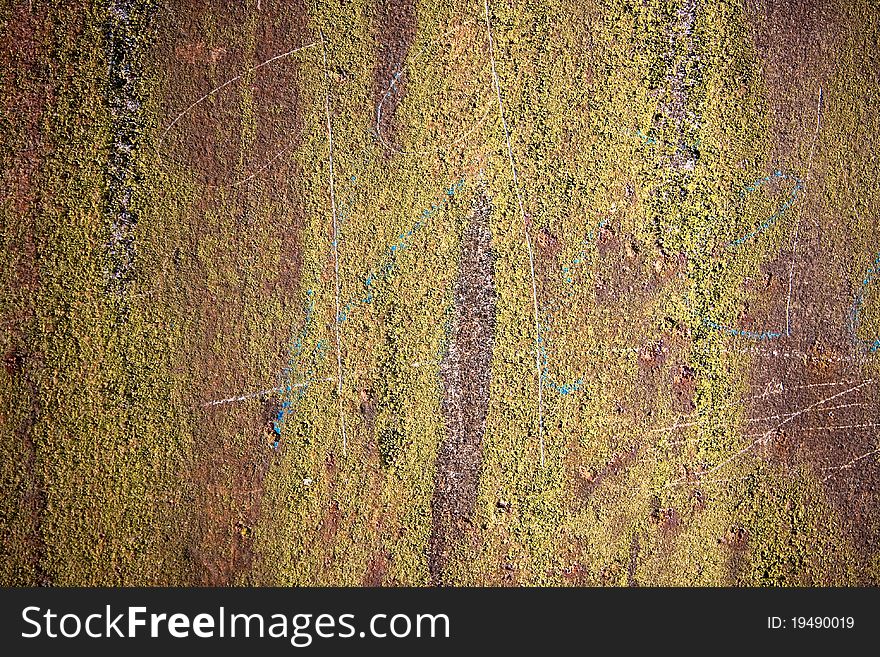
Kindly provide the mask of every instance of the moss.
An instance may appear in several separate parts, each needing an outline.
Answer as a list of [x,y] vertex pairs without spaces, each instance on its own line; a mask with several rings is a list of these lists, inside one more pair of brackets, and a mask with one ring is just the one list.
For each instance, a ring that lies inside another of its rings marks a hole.
[[[784,477],[750,450],[743,407],[729,403],[752,393],[748,334],[782,330],[743,323],[745,311],[771,319],[778,304],[751,284],[789,248],[793,226],[820,216],[830,255],[821,264],[849,287],[832,309],[868,372],[878,362],[869,345],[879,323],[876,288],[861,285],[877,254],[876,82],[863,72],[875,69],[877,14],[863,3],[840,9],[842,51],[829,84],[816,149],[803,137],[791,152],[775,150],[774,80],[765,78],[746,6],[729,0],[711,2],[598,0],[587,2],[490,4],[496,70],[537,274],[533,281],[488,52],[482,2],[416,3],[417,22],[403,62],[405,87],[379,140],[376,110],[386,87],[374,68],[380,39],[371,2],[319,2],[301,16],[289,7],[270,15],[255,4],[207,11],[136,4],[143,140],[127,178],[136,212],[134,272],[124,305],[107,293],[110,177],[114,122],[108,103],[107,3],[49,4],[44,58],[54,93],[40,130],[51,147],[38,172],[39,200],[20,221],[10,198],[3,201],[4,290],[13,286],[13,247],[32,235],[39,268],[35,290],[7,295],[0,312],[17,326],[1,346],[35,355],[23,373],[2,373],[5,433],[31,439],[4,444],[2,522],[9,539],[2,581],[71,584],[187,583],[360,584],[379,566],[385,584],[427,584],[435,453],[444,433],[438,366],[447,337],[456,257],[473,196],[489,196],[497,299],[489,407],[476,508],[464,540],[453,550],[444,579],[457,584],[580,584],[761,585],[853,583],[857,563],[877,561],[851,547],[835,506],[808,467]],[[7,103],[0,120],[4,169],[29,137]],[[540,463],[532,284],[537,288],[543,371],[543,468]],[[751,537],[745,566],[734,567],[725,536],[735,524]],[[808,190],[774,220],[798,177]],[[853,302],[865,287],[858,325],[847,328]],[[333,133],[333,203],[325,94]],[[15,80],[4,68],[0,93],[11,99]],[[301,45],[310,47],[256,69],[267,59]],[[700,467],[709,484],[692,485]],[[4,4],[0,23],[15,19]],[[26,555],[38,544],[39,564]]]

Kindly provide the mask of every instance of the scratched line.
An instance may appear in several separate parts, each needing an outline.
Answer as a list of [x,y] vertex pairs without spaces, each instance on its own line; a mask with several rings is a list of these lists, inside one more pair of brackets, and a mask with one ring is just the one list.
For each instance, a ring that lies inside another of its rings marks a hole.
[[168,132],[187,114],[198,105],[227,86],[239,80],[246,75],[265,66],[299,52],[319,45],[320,41],[315,41],[307,45],[301,46],[275,56],[257,65],[250,67],[241,73],[226,81],[205,94],[192,103],[175,117],[165,129],[160,136],[158,142],[161,147]]
[[[772,427],[761,433],[742,449],[700,474],[700,478],[717,471],[745,455],[759,445],[767,443],[770,437],[782,427],[795,419],[833,400],[858,390],[874,383],[874,379],[868,379],[843,391],[839,392],[792,413]],[[689,483],[686,477],[667,483],[666,488],[678,486]]]
[[[403,74],[403,62],[399,62],[389,80],[388,86],[376,107],[375,132],[377,138],[384,148],[399,155],[410,156],[424,156],[433,155],[441,151],[441,146],[428,150],[407,150],[399,149],[385,140],[381,127],[383,107],[393,91],[397,89],[397,82]],[[463,142],[484,124],[491,112],[490,102],[485,104],[485,110],[472,127],[463,131],[450,142],[449,146],[454,146]],[[441,42],[468,26],[476,23],[476,18],[464,22],[449,30],[435,40]],[[426,44],[410,61],[414,63],[422,59],[429,48]],[[488,61],[480,73],[484,73],[488,65]]]

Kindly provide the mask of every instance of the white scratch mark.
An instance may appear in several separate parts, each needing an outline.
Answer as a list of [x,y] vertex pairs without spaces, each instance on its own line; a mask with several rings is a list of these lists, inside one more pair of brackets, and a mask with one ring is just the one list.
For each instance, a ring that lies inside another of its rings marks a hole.
[[[283,392],[288,386],[273,388],[226,398],[205,403],[204,408],[243,401]],[[325,378],[312,381],[292,384],[288,387],[294,389],[304,388],[313,383],[322,382],[329,382],[334,380],[331,378]]]
[[319,43],[317,41],[303,46],[301,46],[271,58],[261,63],[247,69],[238,75],[228,80],[205,94],[195,101],[174,118],[174,119],[165,129],[159,139],[159,145],[163,142],[166,135],[179,120],[199,104],[211,96],[249,73],[278,60],[315,46]]
[[[873,383],[874,379],[869,379],[792,413],[773,427],[757,435],[756,438],[742,449],[711,468],[702,473],[701,476],[707,475],[720,469],[737,459],[761,444],[766,444],[772,434],[780,428],[794,419],[828,402]],[[666,485],[666,488],[679,485],[686,483],[686,478],[682,478]]]
[[838,473],[843,470],[852,469],[857,463],[879,452],[880,452],[880,448],[878,448],[861,455],[842,465],[836,466],[831,466],[823,468],[824,471],[833,471],[823,478],[823,482],[827,481]]
[[522,223],[522,229],[528,251],[530,268],[532,294],[534,317],[535,345],[535,357],[537,381],[538,412],[537,425],[540,449],[540,461],[542,468],[545,463],[543,428],[543,405],[542,376],[540,352],[540,324],[539,324],[534,255],[525,215],[523,201],[511,145],[509,130],[506,121],[501,91],[496,69],[496,64],[494,56],[494,41],[492,35],[488,0],[484,0],[485,17],[489,43],[489,52],[493,82],[498,102],[501,121],[503,126],[513,181]]
[[[378,140],[384,148],[399,155],[432,156],[439,153],[440,147],[429,150],[401,150],[386,141],[382,133],[381,124],[382,110],[392,91],[397,88],[397,81],[403,74],[402,63],[400,63],[392,75],[387,88],[377,106],[376,112],[375,133]],[[487,102],[486,110],[473,126],[459,134],[449,145],[454,146],[463,142],[485,122],[491,112],[491,108]],[[464,27],[476,22],[469,20],[447,31],[436,40],[439,42],[455,34]],[[425,45],[411,61],[418,61],[428,49]]]
[[[713,410],[721,410],[744,404],[745,402],[758,400],[785,392],[820,387],[837,387],[845,385],[851,385],[855,382],[844,380],[839,381],[807,384],[802,385],[785,387],[782,382],[768,384],[767,390],[761,394],[743,398],[717,407]],[[678,416],[673,425],[651,429],[651,433],[658,433],[671,432],[677,429],[693,427],[700,425],[698,421],[686,422],[680,420],[698,416],[697,411],[689,414]],[[745,422],[758,421],[754,418],[748,418]],[[775,417],[765,419],[776,419]]]

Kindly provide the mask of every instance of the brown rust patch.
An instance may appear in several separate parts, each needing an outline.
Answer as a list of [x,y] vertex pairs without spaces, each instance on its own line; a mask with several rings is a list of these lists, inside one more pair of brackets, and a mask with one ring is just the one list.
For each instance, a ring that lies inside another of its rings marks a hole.
[[798,150],[798,143],[810,140],[815,120],[816,95],[820,85],[827,86],[837,67],[837,40],[842,28],[838,7],[833,3],[810,0],[780,3],[767,0],[747,0],[744,15],[752,18],[752,33],[763,67],[763,75],[768,90],[774,134],[767,144],[771,144],[773,160],[784,160]]
[[[826,361],[807,360],[787,362],[776,394],[770,395],[750,410],[749,417],[773,419],[746,424],[750,431],[761,438],[758,453],[785,472],[796,473],[806,466],[823,485],[827,498],[845,534],[849,538],[862,565],[866,565],[880,549],[880,466],[876,457],[878,447],[876,426],[880,421],[880,391],[877,384],[849,365],[839,362],[833,367]],[[757,360],[765,365],[755,373],[761,378],[779,373],[779,357],[760,356]]]
[[385,549],[379,549],[374,553],[369,562],[362,581],[363,586],[368,587],[380,587],[384,585],[390,559],[390,553]]
[[205,421],[209,430],[198,436],[189,472],[196,508],[192,516],[191,540],[188,550],[193,561],[195,585],[226,586],[248,582],[254,558],[253,545],[255,528],[260,518],[263,494],[263,481],[274,457],[267,445],[268,419],[265,404],[250,404],[248,414],[241,411],[231,415],[222,405],[208,412]]
[[[359,400],[358,411],[365,424],[366,430],[365,434],[371,436],[375,434],[375,430],[378,404],[378,399],[376,394],[372,387],[365,385],[359,390]],[[375,441],[368,441],[368,444],[373,445]]]
[[377,58],[373,76],[373,105],[376,110],[377,127],[386,143],[394,144],[394,116],[397,108],[406,93],[408,77],[405,62],[414,39],[417,25],[415,5],[412,0],[385,0],[377,2],[374,12],[375,37],[377,44]]
[[627,312],[630,305],[637,304],[656,295],[658,286],[665,282],[664,276],[652,275],[654,268],[653,262],[656,256],[649,258],[649,249],[632,235],[622,234],[610,224],[598,228],[596,232],[596,246],[602,265],[595,279],[594,288],[596,301],[599,305],[611,308],[616,308],[621,312]]
[[588,498],[606,479],[612,478],[620,474],[636,461],[638,451],[635,447],[627,450],[617,451],[603,464],[597,468],[589,468],[583,467],[578,469],[575,479],[576,483],[576,489],[580,491],[578,496],[582,499]]
[[694,396],[696,389],[696,374],[694,369],[686,365],[682,365],[673,369],[672,396],[672,401],[673,409],[677,412],[684,415],[692,413],[695,409]]
[[[794,256],[794,283],[791,299],[791,336],[770,342],[730,339],[733,349],[755,353],[748,398],[779,386],[779,393],[765,396],[745,413],[749,420],[741,429],[747,441],[766,433],[754,451],[784,470],[793,474],[811,470],[824,487],[834,513],[859,556],[857,565],[862,570],[876,559],[880,529],[877,456],[864,456],[877,449],[876,429],[878,401],[876,384],[856,390],[831,403],[811,408],[825,398],[873,375],[846,330],[846,319],[853,293],[847,281],[853,273],[846,268],[846,254],[851,253],[842,219],[823,206],[824,182],[815,169],[809,185],[796,202],[794,212],[800,214],[800,242],[793,255],[789,246],[763,266],[761,273],[745,282],[750,299],[736,325],[753,332],[785,330],[789,266]],[[809,2],[774,3],[748,0],[746,15],[756,17],[754,31],[768,87],[772,131],[767,137],[771,166],[793,167],[803,179],[810,165],[818,89],[821,84],[827,93],[837,62],[835,40],[842,30],[833,3]],[[671,354],[669,371],[674,410],[685,414],[693,411],[694,379],[687,362]],[[736,529],[721,542],[730,549],[731,581],[735,581],[748,557],[748,535]],[[788,185],[771,183],[766,191],[772,198],[785,198]],[[658,503],[654,516],[661,534],[668,535],[667,522]],[[609,247],[599,251],[614,258],[621,250],[609,239]],[[685,480],[696,481],[702,477],[699,469],[683,472]],[[653,265],[658,276],[667,269],[659,258]],[[649,371],[652,360],[641,357],[642,372]],[[706,503],[699,498],[696,508]],[[794,213],[784,219],[793,221]]]
[[627,574],[627,586],[632,587],[637,587],[639,584],[636,576],[640,549],[640,543],[637,534],[634,534],[630,546],[630,553]]
[[[7,368],[12,362],[12,368],[9,372],[13,388],[17,394],[10,408],[0,415],[0,423],[10,429],[14,439],[23,450],[23,475],[17,496],[19,517],[23,520],[13,530],[24,534],[24,546],[14,555],[5,555],[19,560],[19,569],[25,571],[32,579],[28,581],[6,581],[6,585],[50,586],[53,578],[43,565],[47,551],[43,535],[43,519],[47,501],[45,477],[41,473],[37,440],[34,434],[34,428],[40,416],[41,408],[36,373],[43,368],[42,359],[15,349],[6,358]],[[10,422],[14,416],[18,420],[14,424]]]
[[268,182],[277,183],[278,205],[278,213],[274,219],[277,223],[278,255],[278,266],[273,275],[267,275],[264,281],[264,289],[267,295],[280,300],[283,306],[301,303],[299,285],[303,263],[302,234],[305,212],[303,196],[294,189],[292,180],[303,179],[302,166],[295,162],[283,165],[279,170],[266,173],[265,178]]
[[661,368],[665,363],[669,353],[669,349],[662,338],[656,342],[646,345],[639,351],[638,358],[638,364],[642,372],[653,372]]
[[[187,539],[195,583],[206,585],[242,584],[252,581],[255,528],[262,514],[265,475],[279,455],[272,449],[271,423],[277,411],[277,399],[252,399],[205,408],[204,403],[272,385],[266,379],[282,371],[289,357],[286,347],[290,329],[273,315],[253,318],[253,301],[244,290],[275,299],[288,309],[300,299],[302,204],[300,188],[301,173],[293,157],[303,125],[302,106],[313,101],[301,97],[306,66],[314,51],[283,58],[244,76],[188,111],[165,136],[160,153],[190,171],[197,182],[194,203],[186,212],[179,243],[168,258],[180,275],[176,281],[191,318],[186,351],[177,361],[178,374],[192,381],[192,451],[184,478],[189,503]],[[219,8],[211,2],[173,2],[159,9],[159,37],[151,57],[163,65],[165,114],[160,125],[162,130],[197,98],[268,59],[314,41],[317,36],[307,27],[308,17],[302,5],[263,0],[259,15],[242,14],[241,8]],[[268,362],[242,345],[252,345],[255,330],[275,340],[274,362]],[[205,251],[202,236],[218,230],[228,237],[222,248]],[[255,266],[255,245],[279,255],[271,266]],[[241,102],[245,85],[252,98],[250,115]],[[255,29],[252,48],[242,31]],[[271,230],[267,230],[267,213],[271,218]]]
[[535,235],[535,242],[541,257],[547,259],[558,257],[561,250],[561,245],[559,239],[548,228],[544,227],[537,231]]
[[[865,573],[880,550],[880,468],[875,456],[864,456],[877,448],[877,430],[872,426],[880,421],[880,392],[876,383],[862,385],[874,375],[849,332],[847,319],[853,297],[847,255],[853,253],[848,234],[823,199],[825,182],[815,169],[795,205],[801,223],[797,250],[787,246],[751,283],[750,290],[757,299],[742,318],[745,324],[762,314],[761,303],[771,308],[770,317],[785,317],[789,269],[794,264],[790,309],[791,334],[773,342],[739,346],[753,355],[749,396],[762,395],[760,399],[748,405],[742,432],[761,440],[755,451],[786,474],[809,472],[821,483],[835,518],[855,555],[857,571]],[[746,15],[753,16],[752,30],[763,70],[771,116],[771,131],[767,138],[772,162],[798,163],[802,179],[807,177],[811,165],[822,161],[822,142],[814,144],[819,87],[829,89],[839,68],[838,40],[844,31],[860,29],[844,23],[839,4],[811,1],[784,3],[748,0]],[[851,157],[868,157],[867,153],[854,151]]]
[[[315,41],[318,36],[308,29],[308,16],[301,2],[291,7],[267,0],[263,4],[257,21],[253,52],[246,50],[242,40],[224,38],[236,26],[241,29],[241,8],[220,9],[212,3],[196,2],[167,7],[161,12],[162,28],[158,33],[170,35],[161,46],[172,65],[168,69],[168,83],[164,95],[167,100],[163,126],[168,129],[160,146],[160,154],[190,171],[199,182],[210,186],[229,187],[236,191],[273,179],[266,172],[282,171],[273,184],[282,183],[304,130],[301,106],[310,100],[301,98],[303,71],[313,64],[305,63],[311,55],[296,53],[253,69],[277,56]],[[246,92],[251,95],[252,115],[246,125],[242,124],[242,100]],[[211,40],[206,35],[206,25],[214,26]],[[209,92],[210,96],[191,106]]]
[[652,522],[657,525],[659,531],[663,539],[674,539],[680,531],[682,526],[682,517],[675,508],[667,507],[656,508],[652,513],[650,517]]

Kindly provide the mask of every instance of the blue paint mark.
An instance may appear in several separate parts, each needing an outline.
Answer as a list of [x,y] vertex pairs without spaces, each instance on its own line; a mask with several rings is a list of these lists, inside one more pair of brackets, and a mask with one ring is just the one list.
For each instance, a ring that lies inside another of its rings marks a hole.
[[[308,357],[304,357],[304,345],[313,328],[314,298],[314,290],[308,289],[305,307],[303,327],[291,346],[288,362],[280,374],[281,382],[279,386],[287,398],[283,400],[272,426],[276,437],[272,444],[273,449],[278,449],[284,424],[293,411],[297,402],[305,397],[311,383],[315,378],[316,363],[326,358],[328,346],[324,340],[318,340]],[[465,178],[461,178],[444,191],[444,199],[439,204],[433,203],[430,209],[423,210],[422,219],[415,222],[411,228],[398,236],[398,241],[390,246],[378,264],[369,271],[363,279],[366,295],[349,301],[338,313],[337,320],[340,324],[345,322],[351,311],[360,304],[371,304],[375,297],[374,290],[375,284],[387,278],[396,267],[396,253],[410,247],[415,235],[426,225],[425,221],[448,205],[454,195],[461,190],[465,183]],[[342,207],[341,216],[347,216],[347,207],[353,207],[354,195]],[[351,177],[352,182],[356,182],[356,176]],[[331,241],[334,247],[338,245],[336,241]]]
[[[289,396],[294,390],[293,377],[298,374],[296,384],[302,384],[296,391],[296,400],[303,398],[307,391],[309,383],[314,377],[314,367],[304,368],[301,363],[305,343],[312,329],[314,308],[314,290],[308,289],[306,295],[303,327],[290,348],[288,363],[281,372],[279,388]],[[283,426],[294,405],[293,400],[285,398],[273,422],[273,429],[277,437],[273,443],[273,448],[278,448]],[[325,347],[323,341],[319,341],[312,353],[310,361],[314,361],[315,357],[320,357]]]
[[375,288],[376,284],[385,280],[396,268],[396,257],[399,252],[411,247],[414,238],[426,225],[427,220],[448,206],[455,194],[459,192],[465,184],[466,179],[463,177],[444,190],[444,199],[438,204],[433,202],[431,207],[423,210],[421,214],[422,219],[418,220],[406,231],[399,234],[396,242],[390,245],[377,264],[369,270],[362,280],[365,291],[359,294],[357,298],[349,300],[340,313],[339,319],[340,323],[346,320],[353,309],[361,304],[368,305],[372,303],[375,298]]
[[776,339],[782,337],[784,333],[768,331],[760,332],[754,332],[718,324],[710,320],[704,318],[704,323],[711,328],[717,330],[727,333],[733,336],[744,337],[756,340],[767,340]]
[[566,396],[579,390],[583,386],[586,376],[582,376],[575,381],[560,383],[549,375],[548,359],[543,337],[540,333],[540,325],[537,340],[541,363],[541,369],[540,376],[542,384],[556,391],[561,395]]
[[642,141],[643,143],[648,145],[652,145],[657,143],[655,139],[644,133],[640,129],[636,131],[638,136]]
[[775,172],[753,183],[742,190],[739,196],[743,197],[758,190],[762,186],[775,179],[792,179],[796,182],[788,199],[782,203],[778,210],[763,222],[753,231],[730,242],[727,247],[736,247],[753,238],[773,225],[793,204],[796,199],[798,194],[803,189],[803,184],[799,177],[792,174],[786,174],[777,169]]
[[851,328],[853,336],[861,343],[866,346],[871,353],[875,353],[880,351],[880,337],[872,339],[861,339],[857,337],[856,332],[859,322],[859,315],[864,301],[866,290],[880,270],[880,254],[878,254],[875,260],[866,272],[859,290],[853,303],[851,314]]
[[[574,283],[574,270],[576,266],[586,262],[587,258],[587,250],[592,245],[595,240],[596,231],[608,225],[609,220],[602,220],[597,224],[595,228],[590,230],[587,236],[583,241],[581,245],[581,249],[576,257],[573,258],[570,263],[561,267],[561,271],[564,281],[568,286],[573,287]],[[574,289],[568,291],[569,298],[574,294]]]

